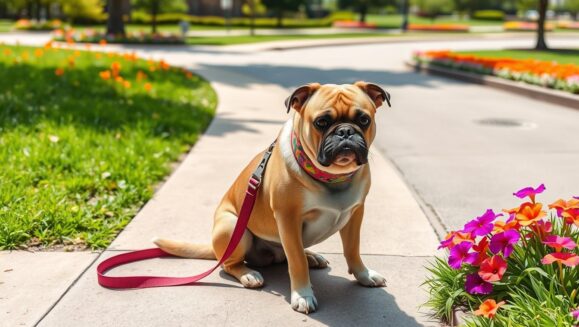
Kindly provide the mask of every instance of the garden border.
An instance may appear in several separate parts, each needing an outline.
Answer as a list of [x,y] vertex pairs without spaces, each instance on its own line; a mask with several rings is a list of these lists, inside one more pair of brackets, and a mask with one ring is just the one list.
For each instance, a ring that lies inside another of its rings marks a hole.
[[567,92],[556,90],[546,88],[521,82],[517,82],[489,75],[483,75],[449,69],[434,65],[414,62],[406,60],[405,64],[410,68],[417,72],[438,75],[452,78],[476,84],[483,85],[524,96],[537,100],[567,107],[573,109],[579,110],[579,96]]

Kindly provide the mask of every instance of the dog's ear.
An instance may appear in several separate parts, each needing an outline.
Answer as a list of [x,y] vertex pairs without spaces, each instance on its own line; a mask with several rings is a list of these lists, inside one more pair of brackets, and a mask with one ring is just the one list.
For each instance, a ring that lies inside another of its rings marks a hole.
[[353,84],[358,87],[364,91],[370,98],[374,103],[377,109],[382,105],[385,100],[390,108],[391,107],[390,98],[390,94],[384,90],[379,86],[375,84],[362,81],[359,81]]
[[318,83],[309,83],[311,84],[304,85],[297,88],[285,101],[285,105],[289,114],[290,109],[293,108],[299,112],[304,106],[307,101],[315,92],[315,91],[319,89],[321,85]]

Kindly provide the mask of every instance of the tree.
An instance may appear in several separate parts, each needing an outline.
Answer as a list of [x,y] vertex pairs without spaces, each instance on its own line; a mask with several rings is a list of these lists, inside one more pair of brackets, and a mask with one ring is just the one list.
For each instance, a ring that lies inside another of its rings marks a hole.
[[60,4],[63,12],[66,17],[73,21],[79,20],[83,20],[96,21],[102,19],[103,15],[102,10],[101,0],[60,0]]
[[242,10],[243,14],[250,17],[250,35],[253,36],[255,35],[255,18],[257,15],[261,15],[265,13],[266,9],[264,5],[261,2],[261,0],[246,0],[246,3],[242,6]]
[[133,4],[134,8],[139,10],[148,11],[151,16],[151,29],[152,33],[157,33],[157,18],[158,14],[163,13],[168,13],[185,12],[187,8],[185,1],[181,0],[135,0]]
[[396,1],[392,0],[339,0],[338,2],[340,9],[354,9],[358,12],[359,16],[359,22],[365,23],[368,12],[371,8],[382,7],[388,5],[394,5]]
[[108,13],[107,30],[107,34],[118,35],[122,35],[122,36],[126,35],[124,23],[123,18],[123,0],[108,0],[107,9]]
[[414,0],[414,4],[418,7],[421,15],[431,18],[433,20],[442,14],[449,13],[454,10],[454,2],[451,0]]
[[546,14],[548,6],[549,0],[539,0],[539,6],[538,10],[539,14],[539,19],[537,25],[537,41],[535,49],[540,50],[545,50],[548,48],[545,39],[545,26]]
[[283,26],[283,17],[285,12],[290,11],[297,11],[301,5],[306,2],[303,0],[263,0],[263,4],[269,9],[274,10],[277,20],[277,27],[279,28]]

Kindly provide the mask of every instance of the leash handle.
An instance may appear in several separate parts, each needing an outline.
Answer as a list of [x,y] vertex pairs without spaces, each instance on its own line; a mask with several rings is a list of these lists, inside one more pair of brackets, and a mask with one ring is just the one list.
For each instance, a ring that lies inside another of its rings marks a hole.
[[194,284],[209,275],[228,259],[234,251],[239,243],[244,233],[251,215],[259,188],[261,184],[264,172],[275,145],[275,140],[266,151],[260,163],[253,173],[248,183],[248,187],[246,193],[232,236],[223,255],[216,265],[210,269],[195,276],[183,277],[143,276],[106,276],[105,273],[111,269],[129,263],[154,258],[173,256],[159,248],[152,248],[134,251],[113,256],[102,261],[97,267],[97,271],[98,283],[104,287],[117,289],[163,287]]

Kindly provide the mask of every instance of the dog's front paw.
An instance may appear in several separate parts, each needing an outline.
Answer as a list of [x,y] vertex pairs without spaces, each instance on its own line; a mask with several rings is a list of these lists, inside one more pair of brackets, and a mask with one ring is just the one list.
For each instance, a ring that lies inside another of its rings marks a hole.
[[308,263],[309,268],[320,269],[322,269],[328,267],[329,261],[326,259],[321,255],[312,251],[306,250],[306,256]]
[[380,274],[373,270],[369,269],[364,270],[359,272],[354,272],[354,275],[358,282],[362,285],[370,287],[381,287],[386,285],[386,279]]
[[260,273],[256,271],[252,270],[245,274],[240,277],[240,281],[244,287],[249,288],[257,288],[262,287],[264,283],[264,279]]
[[313,290],[309,287],[294,291],[292,291],[291,296],[291,305],[294,310],[306,314],[316,311],[317,307],[317,300],[313,293]]

